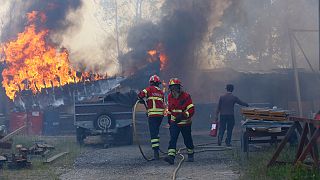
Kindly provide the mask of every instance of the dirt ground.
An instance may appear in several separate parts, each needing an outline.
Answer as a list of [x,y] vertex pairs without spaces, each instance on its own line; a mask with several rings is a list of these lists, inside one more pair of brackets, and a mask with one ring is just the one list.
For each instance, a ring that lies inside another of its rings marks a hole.
[[[86,145],[79,157],[75,159],[74,167],[61,175],[60,178],[64,180],[73,180],[124,179],[172,179],[172,175],[180,160],[178,156],[174,165],[170,165],[162,160],[148,162],[142,158],[137,145],[111,147],[107,149]],[[213,152],[204,152],[195,154],[195,162],[184,162],[177,175],[177,179],[197,179],[201,180],[208,179],[239,179],[239,167],[232,152],[239,146],[238,142],[234,142],[232,150]],[[194,144],[211,143],[216,143],[216,138],[208,137],[208,131],[199,131],[193,131]],[[169,135],[166,129],[163,129],[160,134],[161,138],[161,150],[166,151],[168,143]],[[152,152],[150,146],[145,143],[143,149],[149,157]],[[179,139],[178,147],[184,147],[181,135]],[[143,138],[142,142],[147,142],[148,138]],[[147,136],[141,135],[142,138]]]

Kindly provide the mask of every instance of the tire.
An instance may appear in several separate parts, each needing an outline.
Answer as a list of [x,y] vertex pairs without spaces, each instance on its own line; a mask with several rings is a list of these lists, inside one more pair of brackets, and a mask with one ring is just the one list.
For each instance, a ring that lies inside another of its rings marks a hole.
[[124,145],[132,145],[133,143],[133,129],[131,125],[124,127],[119,129],[116,136],[116,142]]
[[94,123],[94,127],[98,130],[105,130],[113,127],[111,126],[114,126],[113,119],[112,121],[111,117],[105,114],[104,114],[102,115],[101,115],[96,119]]
[[76,130],[76,136],[77,142],[81,145],[85,144],[84,143],[84,139],[86,138],[85,132],[85,129],[80,127],[77,127]]

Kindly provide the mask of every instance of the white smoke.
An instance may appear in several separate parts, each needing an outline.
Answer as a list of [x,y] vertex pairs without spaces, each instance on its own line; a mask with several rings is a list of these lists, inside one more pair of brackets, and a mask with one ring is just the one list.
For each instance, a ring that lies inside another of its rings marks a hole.
[[52,106],[57,107],[62,106],[60,105],[64,105],[64,100],[62,98],[60,99],[55,100],[52,104]]
[[11,5],[11,4],[10,0],[4,0],[0,2],[2,2],[2,3],[0,7],[0,40],[3,39],[2,34],[4,30],[5,25],[8,23],[10,19],[8,18],[6,17],[8,17]]
[[104,16],[103,11],[103,7],[99,4],[92,1],[83,1],[83,5],[82,8],[75,12],[70,13],[67,18],[69,21],[79,23],[74,27],[66,31],[68,32],[57,32],[53,37],[62,35],[62,41],[61,45],[65,47],[69,50],[70,54],[70,61],[76,65],[79,63],[83,64],[87,70],[97,71],[100,73],[106,73],[109,75],[115,75],[118,70],[118,64],[116,51],[116,41],[114,38],[110,38],[110,31],[114,30],[103,20]]

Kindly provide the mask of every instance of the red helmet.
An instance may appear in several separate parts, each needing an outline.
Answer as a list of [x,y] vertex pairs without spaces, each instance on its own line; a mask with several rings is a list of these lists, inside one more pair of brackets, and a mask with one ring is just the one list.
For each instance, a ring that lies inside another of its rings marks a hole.
[[174,85],[178,85],[182,86],[181,83],[181,81],[177,78],[172,78],[171,80],[170,78],[169,85],[169,86]]
[[159,77],[160,76],[154,75],[150,77],[149,82],[150,83],[152,82],[157,83],[161,83],[161,81]]

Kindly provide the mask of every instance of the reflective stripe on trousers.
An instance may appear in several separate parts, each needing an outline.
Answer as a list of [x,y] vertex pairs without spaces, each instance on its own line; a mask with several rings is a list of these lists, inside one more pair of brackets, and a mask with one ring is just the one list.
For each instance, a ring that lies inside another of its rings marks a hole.
[[189,149],[190,154],[192,154],[194,149],[193,140],[191,134],[191,126],[184,126],[180,127],[175,123],[171,123],[170,128],[170,140],[168,150],[168,154],[169,156],[169,151],[170,149],[174,149],[175,151],[177,142],[180,133],[180,131],[183,137],[185,146]]
[[161,124],[163,117],[164,116],[158,116],[154,117],[149,117],[148,120],[150,134],[151,140],[151,147],[154,149],[159,149],[160,144],[158,143],[160,142],[159,137],[159,128]]

